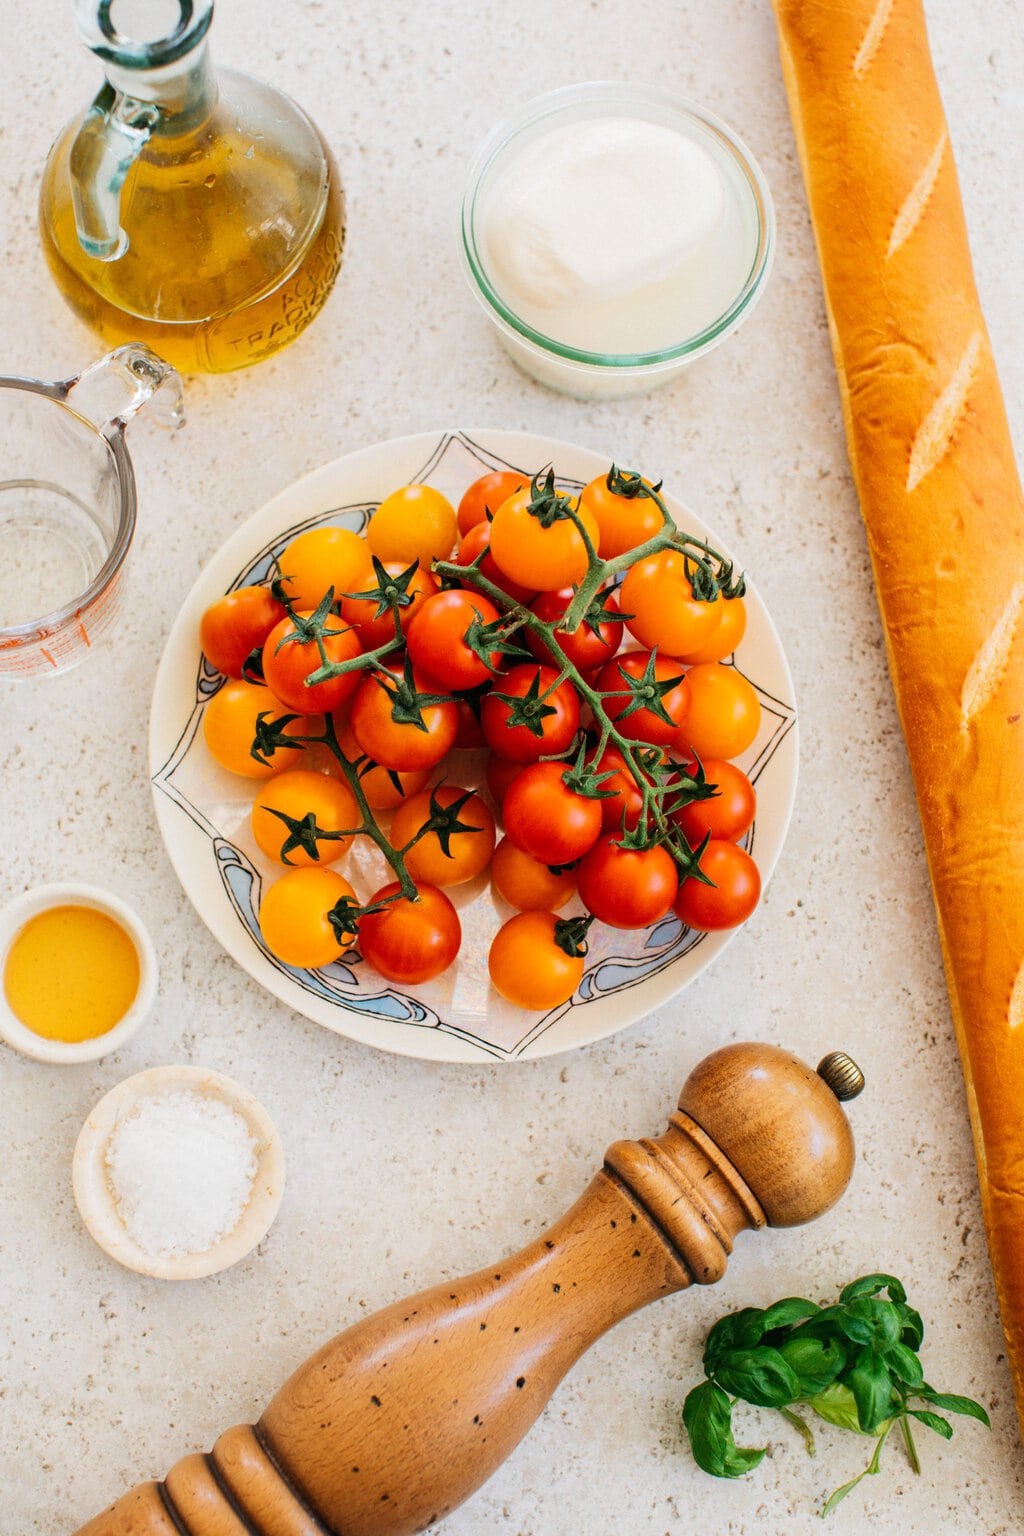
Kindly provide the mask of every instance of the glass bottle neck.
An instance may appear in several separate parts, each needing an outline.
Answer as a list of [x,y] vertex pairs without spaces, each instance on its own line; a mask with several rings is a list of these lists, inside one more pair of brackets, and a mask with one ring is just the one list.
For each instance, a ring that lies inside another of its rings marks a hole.
[[103,65],[108,80],[118,94],[135,101],[150,104],[157,109],[151,131],[154,136],[175,136],[194,129],[209,116],[217,100],[216,77],[211,64],[205,38],[197,47],[170,63],[151,68],[124,65],[110,60]]

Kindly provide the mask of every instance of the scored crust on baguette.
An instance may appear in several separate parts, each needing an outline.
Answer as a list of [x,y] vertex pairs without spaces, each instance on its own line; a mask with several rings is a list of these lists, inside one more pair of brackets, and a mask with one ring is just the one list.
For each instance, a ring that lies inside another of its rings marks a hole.
[[890,668],[920,809],[956,1035],[964,1071],[992,1262],[1019,1409],[1024,1421],[1024,501],[992,352],[975,287],[953,154],[933,72],[920,0],[773,0],[780,32],[782,64],[818,249],[850,456],[874,570]]

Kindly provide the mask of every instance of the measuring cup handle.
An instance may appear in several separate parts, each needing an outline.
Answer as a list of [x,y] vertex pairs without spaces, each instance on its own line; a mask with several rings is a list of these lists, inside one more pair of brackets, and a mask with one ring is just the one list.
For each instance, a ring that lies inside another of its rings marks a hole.
[[113,424],[124,426],[147,403],[154,421],[171,431],[184,424],[185,414],[182,382],[175,369],[142,343],[129,343],[112,351],[63,384],[66,397],[75,409],[100,428]]

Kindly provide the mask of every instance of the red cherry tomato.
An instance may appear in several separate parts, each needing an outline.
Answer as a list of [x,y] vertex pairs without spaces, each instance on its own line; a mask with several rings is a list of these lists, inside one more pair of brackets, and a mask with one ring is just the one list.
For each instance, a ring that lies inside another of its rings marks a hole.
[[412,985],[428,981],[441,974],[456,959],[461,941],[461,926],[456,910],[445,893],[428,884],[419,885],[416,901],[397,894],[401,887],[394,881],[377,890],[366,905],[372,906],[392,896],[397,897],[378,911],[364,914],[359,921],[359,946],[365,960],[387,979],[403,985]]
[[486,784],[496,805],[501,809],[509,786],[522,770],[523,765],[494,753],[488,757],[486,772]]
[[594,767],[597,773],[610,772],[612,776],[602,781],[601,788],[611,793],[601,803],[604,829],[619,834],[623,828],[631,830],[637,825],[642,808],[642,793],[641,788],[618,748],[613,746],[607,748]]
[[[458,730],[458,712],[453,701],[422,705],[418,720],[395,719],[395,712],[402,713],[394,692],[400,678],[397,671],[389,668],[376,670],[363,678],[353,699],[350,717],[352,730],[362,751],[376,763],[387,769],[409,772],[434,767],[454,745]],[[418,693],[429,694],[434,691],[422,677],[414,674],[413,681]]]
[[454,745],[457,750],[472,750],[484,745],[484,739],[478,715],[465,698],[457,698],[456,705],[458,716],[458,730]]
[[[633,651],[621,655],[601,669],[596,684],[598,691],[605,695],[604,707],[623,736],[664,747],[675,741],[681,728],[686,725],[690,701],[689,688],[684,668],[673,658],[655,654],[652,668],[653,680],[651,684],[642,684],[653,653],[646,651]],[[667,721],[646,704],[626,714],[633,700],[628,686],[631,678],[656,693],[658,684],[673,683],[666,691],[658,693],[660,705],[667,716]]]
[[[711,798],[695,801],[675,812],[673,818],[693,847],[698,846],[706,835],[718,840],[739,841],[751,826],[756,812],[756,793],[747,775],[731,762],[708,759],[702,766],[708,783],[716,786],[718,793]],[[691,777],[697,773],[698,763],[692,762],[685,765],[685,770]]]
[[640,850],[619,848],[615,835],[604,835],[583,859],[577,871],[577,885],[582,902],[599,920],[614,927],[628,929],[648,927],[668,914],[678,890],[678,877],[675,864],[664,847],[656,845]]
[[[337,709],[353,695],[359,686],[363,674],[358,668],[315,685],[307,685],[305,679],[321,666],[321,657],[315,640],[303,640],[291,617],[286,617],[271,632],[264,645],[262,654],[263,670],[267,685],[289,708],[305,713],[327,713]],[[362,654],[362,648],[355,631],[328,617],[327,630],[336,631],[325,636],[324,647],[329,660],[339,662],[351,660]],[[303,613],[296,616],[301,620],[311,615]]]
[[472,483],[462,497],[457,512],[459,534],[464,536],[475,526],[482,521],[488,520],[509,497],[529,484],[529,477],[514,471],[496,471],[485,474]]
[[[591,608],[590,614],[573,633],[558,632],[554,638],[566,657],[582,674],[592,673],[614,657],[621,643],[623,627],[622,622],[600,618],[601,610],[615,614],[620,610],[615,594],[601,591]],[[575,595],[575,588],[568,587],[539,594],[530,605],[532,611],[545,623],[558,623]],[[527,645],[537,660],[551,664],[555,660],[545,641],[531,629],[523,629]]]
[[566,784],[566,764],[558,762],[536,762],[525,767],[508,788],[502,810],[508,839],[545,865],[564,865],[579,859],[593,846],[601,832],[602,822],[601,799],[584,797]]
[[479,566],[481,574],[515,601],[528,604],[535,594],[536,589],[524,587],[512,580],[498,567],[489,551],[491,532],[491,522],[484,521],[476,523],[463,538],[457,549],[456,562],[464,566],[472,565],[485,550]]
[[230,592],[210,605],[203,614],[200,625],[200,642],[202,650],[211,666],[234,679],[241,679],[243,663],[253,650],[262,646],[270,632],[285,616],[285,609],[272,595],[268,587],[252,585]]
[[[556,686],[557,674],[552,668],[542,665],[522,664],[514,667],[495,681],[494,689],[484,697],[481,719],[484,736],[492,751],[519,763],[535,762],[538,758],[562,753],[570,746],[578,730],[580,714],[579,701],[572,684],[566,681]],[[521,707],[533,716],[532,723],[509,724],[513,707],[508,698],[525,701]]]
[[409,627],[408,650],[415,666],[434,679],[446,689],[459,690],[471,689],[491,680],[501,663],[501,652],[489,650],[487,663],[468,645],[466,637],[475,626],[487,626],[499,618],[498,610],[485,596],[458,588],[438,592],[427,599]]
[[761,892],[761,880],[757,866],[751,856],[733,842],[711,839],[700,859],[700,868],[714,884],[709,886],[691,877],[683,881],[674,905],[675,914],[689,927],[701,931],[716,931],[732,928],[746,921],[757,906]]
[[[388,606],[380,613],[380,600],[340,594],[341,621],[356,628],[364,651],[374,650],[395,640],[394,608]],[[394,584],[394,591],[402,600],[397,609],[400,628],[405,633],[427,599],[439,591],[439,582],[431,572],[418,567],[406,582]],[[385,563],[384,570],[389,577],[404,577],[407,567],[396,561]],[[359,590],[373,590],[377,583],[372,576]]]

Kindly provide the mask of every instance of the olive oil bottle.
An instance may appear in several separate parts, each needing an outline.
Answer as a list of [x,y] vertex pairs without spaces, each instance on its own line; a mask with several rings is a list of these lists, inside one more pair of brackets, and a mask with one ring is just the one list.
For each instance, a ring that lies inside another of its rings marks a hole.
[[296,104],[272,87],[235,72],[211,69],[206,38],[212,16],[213,0],[75,0],[78,32],[104,63],[107,81],[92,105],[68,125],[50,152],[41,187],[40,224],[44,251],[53,276],[72,309],[112,347],[131,339],[145,342],[182,372],[223,372],[250,365],[276,352],[298,336],[321,310],[339,270],[345,231],[344,195],[332,157],[316,128]]

